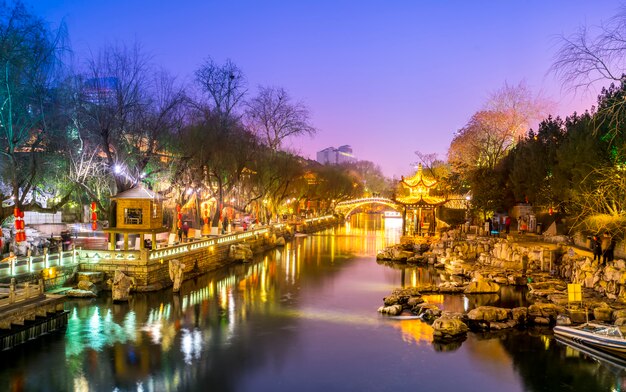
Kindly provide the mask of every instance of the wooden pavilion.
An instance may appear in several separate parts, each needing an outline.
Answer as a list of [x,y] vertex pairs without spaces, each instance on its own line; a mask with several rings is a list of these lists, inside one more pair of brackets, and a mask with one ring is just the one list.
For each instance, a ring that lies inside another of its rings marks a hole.
[[403,235],[431,235],[435,234],[436,224],[437,209],[447,201],[446,197],[430,195],[430,192],[437,189],[437,181],[424,175],[422,165],[419,164],[416,172],[412,177],[408,178],[402,177],[400,181],[400,188],[398,194],[395,198],[396,202],[404,206],[403,219]]
[[130,234],[137,234],[139,241],[138,249],[144,249],[146,236],[149,236],[151,249],[156,249],[157,243],[156,234],[170,230],[163,225],[163,218],[162,197],[156,193],[141,186],[136,187],[120,193],[110,198],[115,202],[115,214],[116,220],[114,225],[103,230],[109,234],[109,250],[115,250],[117,243],[116,238],[118,233],[123,235],[123,243],[121,247],[124,250],[128,250],[128,240]]

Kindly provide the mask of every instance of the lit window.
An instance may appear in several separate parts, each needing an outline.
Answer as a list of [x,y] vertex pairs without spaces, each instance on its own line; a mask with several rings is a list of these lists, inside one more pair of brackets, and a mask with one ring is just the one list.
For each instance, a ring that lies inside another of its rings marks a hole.
[[134,208],[125,208],[124,211],[124,223],[128,225],[137,225],[142,224],[142,209]]

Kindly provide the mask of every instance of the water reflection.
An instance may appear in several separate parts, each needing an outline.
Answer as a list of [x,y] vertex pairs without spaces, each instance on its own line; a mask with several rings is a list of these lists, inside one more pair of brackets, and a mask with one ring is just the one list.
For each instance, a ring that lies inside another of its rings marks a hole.
[[[557,390],[565,385],[572,390],[602,390],[614,385],[615,376],[586,357],[572,356],[565,348],[554,343],[549,331],[504,333],[496,335],[470,334],[466,340],[443,345],[432,341],[432,326],[417,320],[390,320],[375,312],[384,297],[396,287],[437,283],[448,276],[428,267],[391,267],[377,264],[373,257],[378,249],[398,240],[388,224],[370,217],[355,217],[350,225],[303,237],[256,259],[254,263],[235,265],[184,283],[179,295],[166,290],[156,293],[135,293],[131,302],[123,304],[112,303],[108,294],[94,300],[79,300],[66,303],[71,313],[66,332],[32,342],[0,356],[0,390],[72,391],[177,391],[186,390],[253,391],[263,390],[284,391],[354,390],[375,391],[414,389],[416,379],[421,390]],[[503,290],[499,295],[475,296],[428,294],[424,299],[446,310],[461,311],[483,304],[524,304],[524,292]]]

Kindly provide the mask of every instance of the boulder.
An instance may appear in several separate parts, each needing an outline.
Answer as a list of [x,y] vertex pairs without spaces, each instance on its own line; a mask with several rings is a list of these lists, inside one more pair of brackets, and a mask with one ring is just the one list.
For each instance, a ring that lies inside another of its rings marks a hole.
[[[528,306],[528,316],[531,321],[537,324],[549,324],[553,321],[556,321],[557,316],[560,314],[565,313],[565,309],[561,306],[555,304],[549,303],[536,303]],[[545,320],[549,320],[546,323]]]
[[500,286],[496,283],[491,281],[485,280],[477,281],[472,282],[465,288],[464,293],[466,294],[489,293],[498,293],[500,290]]
[[93,282],[84,280],[79,280],[77,285],[77,289],[79,290],[90,291],[94,293],[94,294],[97,293],[97,288],[95,284]]
[[179,259],[174,259],[169,261],[169,276],[173,283],[173,292],[179,292],[183,280],[183,276],[185,264],[181,263]]
[[467,325],[457,318],[453,317],[444,316],[436,319],[433,323],[433,338],[436,340],[443,340],[456,339],[462,337],[466,335],[469,329]]
[[601,304],[601,306],[595,307],[593,310],[594,319],[598,321],[605,322],[611,322],[613,318],[613,310],[606,304]]
[[389,306],[382,306],[378,308],[378,312],[380,313],[389,315],[394,316],[401,314],[403,309],[402,305],[393,305]]
[[473,309],[468,313],[468,318],[474,321],[495,322],[499,322],[506,321],[509,317],[509,313],[507,309],[490,306],[480,306]]
[[246,262],[252,260],[253,256],[253,253],[249,244],[234,244],[230,246],[229,257],[234,260],[242,261]]
[[119,270],[115,270],[114,277],[111,283],[112,291],[112,297],[113,301],[128,301],[131,288],[134,284],[134,280]]
[[567,314],[572,323],[579,324],[587,322],[588,316],[587,311],[584,309],[568,309]]
[[90,290],[74,289],[70,289],[65,292],[66,297],[81,298],[92,298],[98,296],[94,292]]
[[276,238],[275,245],[280,247],[285,246],[286,242],[285,238],[281,236],[281,237]]
[[441,316],[442,312],[436,305],[423,303],[424,304],[420,304],[413,308],[413,312],[418,314],[422,319],[422,320],[429,321],[436,319]]

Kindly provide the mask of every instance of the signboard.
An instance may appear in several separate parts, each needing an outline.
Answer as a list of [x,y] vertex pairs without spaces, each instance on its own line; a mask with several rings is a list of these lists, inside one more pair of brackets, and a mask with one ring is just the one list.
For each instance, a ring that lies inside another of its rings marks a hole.
[[582,294],[581,285],[579,284],[568,284],[568,301],[571,302],[582,302]]

